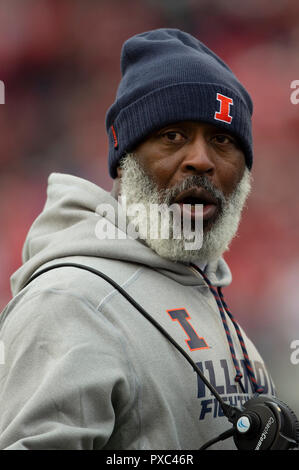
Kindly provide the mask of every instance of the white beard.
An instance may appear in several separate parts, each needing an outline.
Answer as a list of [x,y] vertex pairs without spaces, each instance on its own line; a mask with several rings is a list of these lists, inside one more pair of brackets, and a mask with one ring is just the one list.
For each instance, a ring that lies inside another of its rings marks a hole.
[[[174,261],[200,263],[208,263],[219,258],[227,251],[232,240],[236,234],[239,226],[242,211],[251,189],[251,173],[245,167],[244,175],[232,194],[226,199],[220,190],[214,188],[206,177],[187,177],[183,183],[170,189],[159,191],[155,183],[144,171],[140,165],[135,154],[128,154],[121,162],[122,173],[121,184],[121,196],[125,196],[127,206],[131,204],[142,203],[147,209],[143,220],[139,218],[135,229],[141,233],[143,226],[149,227],[150,204],[169,204],[175,194],[179,194],[183,190],[196,186],[203,187],[221,202],[221,211],[212,226],[203,233],[202,245],[200,249],[186,250],[184,238],[175,239],[171,237],[167,239],[163,238],[151,238],[148,231],[141,237],[149,247],[162,257]],[[170,223],[167,219],[162,218],[161,223]],[[134,224],[134,220],[129,221]]]

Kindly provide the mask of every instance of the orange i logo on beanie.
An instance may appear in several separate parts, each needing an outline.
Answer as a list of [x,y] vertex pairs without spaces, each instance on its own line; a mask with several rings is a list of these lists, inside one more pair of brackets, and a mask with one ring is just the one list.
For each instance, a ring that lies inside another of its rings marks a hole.
[[233,99],[221,94],[222,93],[217,93],[216,98],[217,96],[217,99],[220,103],[220,107],[219,111],[216,111],[214,115],[214,119],[225,122],[229,124],[230,124],[232,120],[232,116],[230,114],[230,106],[233,105]]

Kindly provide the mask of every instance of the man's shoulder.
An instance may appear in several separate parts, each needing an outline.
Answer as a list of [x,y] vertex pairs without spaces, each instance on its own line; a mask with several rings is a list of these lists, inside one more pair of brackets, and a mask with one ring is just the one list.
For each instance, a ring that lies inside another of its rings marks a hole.
[[141,269],[140,265],[116,260],[100,258],[93,258],[87,259],[77,257],[73,259],[67,258],[54,260],[42,266],[33,273],[33,278],[9,303],[3,311],[1,321],[3,324],[4,319],[10,312],[22,309],[28,309],[32,311],[33,306],[43,309],[53,304],[57,308],[65,310],[69,306],[79,303],[84,304],[91,309],[97,310],[98,305],[115,290],[114,283],[121,286],[132,280]]
[[[112,285],[90,271],[73,266],[61,266],[45,272],[32,281],[13,298],[2,312],[0,319],[0,339],[5,340],[6,343],[13,344],[18,338],[22,338],[22,343],[31,344],[40,341],[53,342],[55,338],[60,338],[60,342],[67,346],[84,342],[97,344],[99,337],[105,338],[105,343],[109,338],[110,344],[117,344],[119,340],[119,332],[107,314],[99,308],[105,298],[110,296],[114,289]],[[97,262],[97,269],[92,261],[88,264],[94,268],[113,275],[113,265],[108,269],[106,264],[101,266]],[[117,273],[117,263],[115,263],[114,270]],[[120,276],[114,275],[121,282]],[[59,260],[55,264],[59,264]]]

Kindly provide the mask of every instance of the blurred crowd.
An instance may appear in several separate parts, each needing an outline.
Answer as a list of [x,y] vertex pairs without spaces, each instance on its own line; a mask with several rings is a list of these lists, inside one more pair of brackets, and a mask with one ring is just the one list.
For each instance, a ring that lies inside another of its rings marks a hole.
[[225,60],[251,94],[254,104],[254,144],[253,190],[237,237],[226,257],[233,273],[233,284],[224,290],[226,301],[241,323],[259,342],[263,353],[293,375],[299,388],[299,366],[290,365],[289,343],[294,339],[299,339],[299,312],[297,296],[299,265],[298,239],[299,233],[299,195],[297,185],[299,173],[299,106],[291,102],[291,82],[299,78],[299,0],[253,0],[242,2],[234,0],[74,0],[0,0],[0,78],[5,84],[5,104],[0,106],[0,212],[1,220],[0,243],[0,310],[11,298],[9,278],[20,265],[22,248],[27,231],[44,205],[48,175],[52,172],[70,173],[90,180],[110,191],[111,183],[107,169],[107,141],[105,127],[105,113],[113,101],[120,76],[119,60],[122,43],[133,34],[160,27],[175,27],[193,34]]

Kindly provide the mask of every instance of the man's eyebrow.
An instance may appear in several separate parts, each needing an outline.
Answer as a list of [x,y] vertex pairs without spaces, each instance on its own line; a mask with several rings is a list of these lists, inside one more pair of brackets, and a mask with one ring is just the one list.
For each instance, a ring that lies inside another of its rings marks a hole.
[[170,123],[162,127],[155,132],[159,132],[164,131],[170,128],[176,128],[185,129],[192,126],[186,122],[173,122],[175,123]]
[[176,123],[172,123],[174,124],[171,124],[164,126],[160,128],[155,129],[149,136],[149,138],[152,138],[156,137],[162,133],[165,132],[169,129],[170,129],[174,127],[178,127],[178,124]]
[[237,138],[231,131],[220,127],[218,127],[211,125],[210,127],[209,125],[208,131],[212,133],[219,134],[225,134],[230,136],[236,140]]

